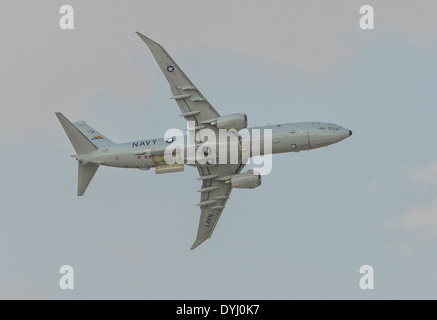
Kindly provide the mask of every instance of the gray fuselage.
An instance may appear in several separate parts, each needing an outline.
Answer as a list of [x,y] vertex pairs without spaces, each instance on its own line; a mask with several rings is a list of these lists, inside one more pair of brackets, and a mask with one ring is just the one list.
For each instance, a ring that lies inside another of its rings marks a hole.
[[[252,135],[255,130],[262,132],[267,129],[271,129],[272,137],[272,154],[291,152],[296,152],[324,147],[338,142],[348,137],[353,133],[350,130],[334,124],[319,122],[302,122],[300,123],[295,123],[271,125],[248,128],[248,132]],[[167,141],[163,138],[153,138],[117,144],[109,148],[102,148],[88,154],[77,156],[78,161],[89,162],[112,167],[135,168],[146,170],[155,167],[166,165],[164,159],[164,150],[172,143],[176,143],[176,141]],[[260,155],[269,154],[264,151],[264,141],[263,136],[261,133],[260,146]],[[185,146],[187,146],[187,136],[183,135]],[[182,137],[178,137],[175,139],[181,139]]]

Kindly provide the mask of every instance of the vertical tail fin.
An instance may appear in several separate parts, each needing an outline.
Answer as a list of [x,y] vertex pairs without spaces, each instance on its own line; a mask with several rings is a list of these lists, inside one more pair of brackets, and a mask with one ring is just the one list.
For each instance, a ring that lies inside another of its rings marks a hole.
[[94,145],[100,149],[101,148],[107,148],[111,147],[116,144],[99,132],[91,127],[84,121],[78,121],[73,123],[73,125],[87,137]]
[[76,151],[77,155],[87,154],[98,149],[96,145],[95,145],[77,128],[61,113],[57,111],[56,115],[73,146]]
[[96,172],[100,165],[96,164],[90,163],[84,165],[79,162],[78,179],[78,185],[77,194],[78,196],[82,196],[86,190],[89,184]]

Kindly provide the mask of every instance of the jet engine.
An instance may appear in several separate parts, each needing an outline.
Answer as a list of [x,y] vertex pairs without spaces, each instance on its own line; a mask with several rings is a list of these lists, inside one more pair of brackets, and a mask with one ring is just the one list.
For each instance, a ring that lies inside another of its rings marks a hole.
[[252,189],[257,187],[261,185],[261,175],[257,172],[252,171],[254,170],[248,170],[247,172],[238,174],[233,176],[232,177],[230,181],[232,187],[237,188],[243,188]]
[[218,129],[234,129],[238,131],[242,129],[247,127],[247,115],[243,113],[235,113],[237,114],[232,114],[226,115],[217,119],[215,123]]

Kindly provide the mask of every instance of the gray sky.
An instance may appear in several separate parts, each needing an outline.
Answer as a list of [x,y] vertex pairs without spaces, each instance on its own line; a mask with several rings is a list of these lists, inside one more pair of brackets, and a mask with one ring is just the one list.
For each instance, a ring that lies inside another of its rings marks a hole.
[[[429,298],[437,298],[437,150],[435,141],[437,52],[437,2],[431,1],[218,1],[68,1],[75,11],[75,30],[60,30],[60,1],[3,1],[0,5],[1,74],[0,79],[0,147],[0,298],[133,298],[156,299]],[[333,122],[353,130],[354,136],[328,148],[274,157],[272,174],[263,177],[262,187],[252,190],[234,190],[212,238],[195,250],[188,250],[196,237],[199,216],[197,171],[189,166],[184,172],[157,176],[154,172],[101,167],[84,196],[76,197],[77,163],[68,156],[75,153],[53,112],[61,111],[72,121],[83,120],[116,142],[162,136],[167,129],[185,127],[165,80],[145,44],[133,32],[140,31],[163,45],[195,84],[221,114],[245,112],[251,124],[309,121]],[[359,7],[364,4],[374,5],[376,29],[365,32],[359,28]],[[59,268],[66,263],[74,267],[75,289],[64,291],[59,288]],[[361,265],[372,265],[375,272],[375,291],[362,291],[359,286]]]

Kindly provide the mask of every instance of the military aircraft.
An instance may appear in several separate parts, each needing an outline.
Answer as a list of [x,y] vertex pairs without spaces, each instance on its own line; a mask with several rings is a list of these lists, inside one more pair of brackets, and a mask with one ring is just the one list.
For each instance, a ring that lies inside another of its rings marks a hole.
[[[253,128],[247,128],[247,115],[239,113],[221,116],[189,79],[162,46],[137,31],[138,36],[145,42],[170,85],[172,97],[177,103],[181,112],[180,116],[195,124],[194,130],[208,129],[218,134],[219,130],[233,130],[240,137],[238,132],[245,129],[251,131],[255,129],[271,130],[272,147],[271,154],[309,150],[327,146],[340,141],[352,135],[352,131],[334,124],[321,122],[311,122],[280,124]],[[56,112],[57,116],[76,152],[74,156],[79,163],[77,196],[82,196],[100,165],[125,168],[136,168],[144,170],[155,168],[156,174],[183,171],[184,165],[189,164],[185,150],[182,154],[185,162],[181,163],[169,163],[164,156],[166,148],[180,138],[155,138],[117,144],[112,141],[82,121],[71,123],[62,113]],[[240,153],[236,163],[220,163],[213,161],[200,163],[195,161],[190,164],[198,169],[199,179],[202,184],[200,190],[200,201],[197,205],[201,210],[197,236],[195,242],[190,249],[194,249],[206,240],[210,238],[224,209],[233,188],[254,188],[261,185],[261,175],[251,170],[241,172],[246,163],[241,155],[241,138],[240,140]],[[250,152],[249,157],[254,155]]]

